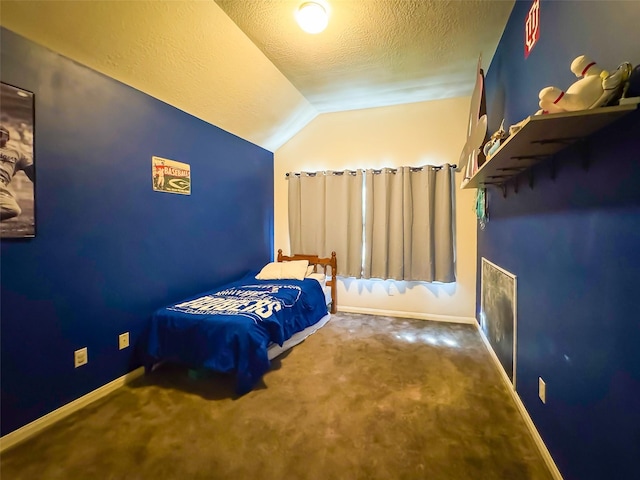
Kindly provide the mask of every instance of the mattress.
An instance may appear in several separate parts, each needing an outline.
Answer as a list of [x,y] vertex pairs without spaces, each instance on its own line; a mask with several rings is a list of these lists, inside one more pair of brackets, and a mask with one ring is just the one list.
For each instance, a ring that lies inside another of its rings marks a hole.
[[313,273],[308,275],[307,274],[307,278],[312,278],[318,281],[322,288],[325,298],[325,303],[328,307],[332,302],[331,287],[327,285],[327,279],[325,274],[319,273]]
[[270,344],[267,350],[269,360],[272,360],[286,351],[297,345],[328,323],[331,317],[331,313],[328,313],[316,323],[293,335],[291,338],[284,342],[282,346],[275,343]]
[[[258,280],[251,274],[240,280],[194,296],[160,309],[152,315],[146,349],[147,357],[146,366],[165,360],[177,361],[193,368],[204,368],[221,372],[236,372],[237,390],[240,394],[250,391],[269,368],[269,360],[283,351],[300,342],[319,327],[314,324],[328,321],[326,298],[321,283],[307,279]],[[282,345],[281,350],[268,351],[271,345]]]
[[[268,358],[271,360],[305,340],[308,337],[324,326],[331,319],[331,314],[328,313],[316,323],[293,335],[281,346],[275,343],[271,343],[268,348]],[[331,288],[326,285],[326,275],[317,273],[315,273],[307,276],[318,281],[322,288],[325,298],[325,303],[328,307],[332,303]]]

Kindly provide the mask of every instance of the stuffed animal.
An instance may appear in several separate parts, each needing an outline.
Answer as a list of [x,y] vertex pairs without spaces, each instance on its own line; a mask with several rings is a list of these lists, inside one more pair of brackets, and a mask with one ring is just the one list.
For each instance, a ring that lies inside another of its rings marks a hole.
[[564,91],[554,86],[543,88],[539,94],[539,105],[544,113],[553,113],[591,109],[605,105],[621,95],[623,85],[628,79],[632,69],[630,63],[623,63],[612,73],[602,69],[595,62],[585,55],[581,55],[574,60],[571,65],[571,70],[579,79]]
[[492,157],[495,152],[499,147],[501,143],[501,141],[507,138],[507,133],[504,126],[504,118],[498,130],[491,135],[490,139],[484,146],[483,151],[488,161]]
[[640,98],[640,65],[636,65],[631,71],[629,78],[624,88],[622,97],[627,99],[636,98]]

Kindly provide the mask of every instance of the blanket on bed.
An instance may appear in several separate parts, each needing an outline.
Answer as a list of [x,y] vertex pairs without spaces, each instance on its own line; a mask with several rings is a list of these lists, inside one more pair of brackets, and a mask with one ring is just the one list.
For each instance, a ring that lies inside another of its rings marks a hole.
[[152,317],[146,352],[156,361],[167,359],[176,360],[195,368],[206,368],[222,372],[235,372],[237,377],[237,390],[240,395],[250,391],[270,368],[267,349],[271,341],[280,345],[294,334],[319,321],[327,312],[324,294],[319,283],[315,279],[293,280],[256,280],[254,276],[248,276],[238,281],[198,295],[157,310]]

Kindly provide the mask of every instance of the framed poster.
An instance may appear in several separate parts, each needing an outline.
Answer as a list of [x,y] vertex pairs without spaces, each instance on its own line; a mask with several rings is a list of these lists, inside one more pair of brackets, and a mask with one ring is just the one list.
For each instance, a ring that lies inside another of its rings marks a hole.
[[153,190],[163,192],[190,195],[190,165],[185,163],[175,161],[159,157],[152,156],[152,180]]
[[34,153],[34,97],[33,93],[11,85],[0,83],[0,238],[22,238],[35,236],[35,190],[34,186],[35,176]]
[[514,388],[516,384],[516,331],[517,321],[516,276],[489,261],[482,257],[481,274],[481,303],[480,322],[482,330],[494,351],[506,373],[511,381]]

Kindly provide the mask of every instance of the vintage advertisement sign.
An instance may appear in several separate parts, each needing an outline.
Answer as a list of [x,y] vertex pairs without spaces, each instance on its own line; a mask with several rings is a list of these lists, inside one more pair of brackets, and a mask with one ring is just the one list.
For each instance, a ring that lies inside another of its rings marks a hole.
[[190,165],[185,163],[175,161],[159,157],[152,156],[152,180],[153,190],[163,192],[190,195],[191,191],[190,172]]
[[534,0],[532,5],[525,20],[525,39],[524,43],[525,55],[525,59],[528,57],[532,49],[539,39],[540,35],[540,0]]

